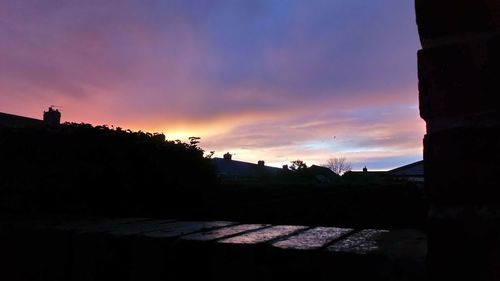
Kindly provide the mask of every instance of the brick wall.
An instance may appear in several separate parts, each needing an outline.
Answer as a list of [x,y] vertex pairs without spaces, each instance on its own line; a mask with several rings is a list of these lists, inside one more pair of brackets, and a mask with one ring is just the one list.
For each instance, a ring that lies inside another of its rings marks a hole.
[[430,201],[429,255],[428,260],[431,280],[499,280],[500,256],[500,189],[499,183],[500,166],[500,2],[492,0],[416,0],[417,22],[423,49],[418,52],[420,113],[427,124],[427,133],[424,140],[424,157],[427,195]]

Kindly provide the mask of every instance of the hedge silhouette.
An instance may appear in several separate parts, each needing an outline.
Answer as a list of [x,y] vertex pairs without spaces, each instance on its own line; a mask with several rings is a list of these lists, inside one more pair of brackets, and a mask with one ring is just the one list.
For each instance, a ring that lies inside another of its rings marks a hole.
[[215,183],[216,177],[209,160],[203,157],[203,151],[194,142],[166,141],[164,135],[133,131],[86,124],[67,123],[55,128],[42,127],[36,128],[0,128],[0,154],[2,165],[0,172],[0,207],[6,211],[67,212],[98,214],[132,214],[165,213],[181,207],[186,208],[185,204],[196,204],[204,189],[211,188]]

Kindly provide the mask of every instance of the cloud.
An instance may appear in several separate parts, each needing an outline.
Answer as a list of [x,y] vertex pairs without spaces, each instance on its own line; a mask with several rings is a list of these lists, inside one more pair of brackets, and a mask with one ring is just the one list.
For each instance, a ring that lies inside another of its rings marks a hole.
[[[267,160],[278,166],[299,158],[310,164],[321,164],[331,157],[345,156],[355,163],[354,167],[359,168],[368,163],[373,163],[372,159],[385,157],[403,159],[422,159],[422,140],[425,130],[424,123],[418,115],[418,109],[412,105],[401,106],[393,104],[375,107],[360,106],[347,111],[335,111],[331,110],[332,105],[324,104],[313,107],[317,111],[312,111],[307,114],[298,114],[294,112],[273,121],[265,119],[243,126],[239,126],[230,131],[202,139],[202,144],[209,150],[216,150],[218,157],[227,151],[236,152],[237,158],[254,162],[258,160]],[[381,168],[380,164],[375,166]]]
[[[401,159],[418,153],[423,127],[416,111],[417,98],[416,51],[419,46],[412,4],[408,1],[384,0],[368,3],[364,1],[230,0],[198,1],[182,0],[162,1],[150,0],[72,1],[52,0],[48,1],[25,0],[0,2],[0,110],[30,116],[37,116],[50,104],[63,105],[63,120],[107,124],[137,129],[168,132],[172,137],[203,136],[203,145],[216,150],[238,150],[243,160],[267,156],[273,163],[280,163],[291,157],[317,162],[333,153],[344,153],[363,162],[386,154]],[[330,140],[335,135],[338,145],[332,147]]]

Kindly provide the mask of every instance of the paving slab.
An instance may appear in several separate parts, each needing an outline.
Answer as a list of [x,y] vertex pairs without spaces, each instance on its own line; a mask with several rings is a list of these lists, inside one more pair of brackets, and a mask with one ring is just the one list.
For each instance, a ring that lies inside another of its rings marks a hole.
[[197,232],[205,231],[228,226],[235,225],[235,222],[223,221],[201,222],[203,221],[179,221],[163,225],[165,226],[161,230],[149,232],[144,234],[144,236],[154,238],[170,238],[190,234]]
[[239,234],[245,232],[253,231],[267,227],[271,226],[267,224],[240,224],[242,225],[231,226],[218,229],[210,231],[191,234],[189,235],[183,236],[180,238],[184,240],[205,241],[210,241],[219,239]]
[[387,230],[380,230],[368,229],[366,230],[362,230],[349,236],[344,239],[337,242],[328,247],[326,251],[333,252],[338,252],[358,254],[364,254],[375,253],[380,251],[380,242],[384,234],[388,234],[390,232]]
[[327,245],[333,241],[353,232],[353,229],[340,228],[330,227],[315,227],[284,239],[273,243],[272,246],[283,249],[304,250],[313,250],[321,248]]
[[[326,255],[320,260],[324,267],[330,264],[337,264],[339,269],[335,271],[324,271],[325,275],[331,278],[339,276],[347,280],[355,280],[364,279],[375,276],[377,278],[371,280],[425,280],[425,267],[427,252],[426,241],[426,236],[423,231],[415,230],[384,230],[366,229],[355,233],[328,246],[325,250]],[[360,268],[364,270],[356,270]]]
[[[195,233],[204,232],[235,225],[238,223],[226,221],[213,221],[209,222],[197,221],[178,221],[167,225],[168,227],[158,231],[145,233],[140,236],[144,239],[137,239],[133,241],[133,262],[131,276],[131,280],[185,280],[189,277],[197,277],[193,279],[199,279],[203,277],[203,272],[210,270],[211,268],[212,253],[208,243],[200,243],[192,244],[193,240],[179,240],[178,237]],[[195,275],[188,273],[198,272]],[[193,268],[198,269],[193,272]]]
[[319,280],[425,280],[426,234],[421,230],[378,230],[374,229],[356,230],[331,227],[315,227],[287,225],[246,224],[224,221],[203,222],[199,221],[182,221],[139,218],[81,218],[73,219],[61,217],[52,219],[27,219],[16,221],[6,221],[1,230],[0,242],[3,257],[9,257],[4,270],[9,280],[163,280],[203,279],[210,280],[265,280],[294,279]]
[[331,252],[348,253],[362,255],[376,254],[389,256],[395,258],[425,258],[426,254],[426,236],[423,231],[413,230],[383,230],[365,229],[367,230],[362,230],[335,243],[328,247],[327,251]]
[[150,232],[157,231],[168,228],[170,223],[176,220],[156,220],[140,222],[131,223],[123,224],[118,226],[113,231],[106,233],[109,235],[123,236],[134,235]]
[[240,244],[255,244],[260,243],[267,242],[271,240],[286,236],[298,231],[307,229],[309,227],[303,226],[283,225],[281,226],[275,226],[254,231],[246,233],[229,238],[220,240],[219,243]]
[[129,219],[123,218],[125,219],[119,218],[121,219],[106,219],[97,221],[94,223],[78,225],[71,225],[72,229],[73,230],[81,234],[86,233],[104,233],[111,232],[118,229],[122,226],[127,224],[142,223],[150,223],[154,221],[150,219],[133,218]]
[[152,219],[148,218],[83,218],[79,219],[66,220],[53,227],[56,229],[61,230],[91,231],[94,228],[99,228],[106,225],[111,225],[116,226],[122,224],[126,224],[139,222],[152,221]]

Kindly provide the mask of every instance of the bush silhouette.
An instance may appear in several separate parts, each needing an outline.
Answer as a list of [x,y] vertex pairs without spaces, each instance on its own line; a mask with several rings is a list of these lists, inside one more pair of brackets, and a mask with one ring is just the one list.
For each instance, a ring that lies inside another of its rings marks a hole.
[[[3,163],[0,175],[0,205],[4,210],[15,211],[69,212],[107,214],[150,213],[171,211],[183,204],[196,204],[197,198],[186,198],[203,192],[192,192],[214,186],[216,176],[209,161],[203,157],[203,151],[194,143],[187,144],[179,141],[166,141],[164,135],[130,131],[119,128],[111,129],[106,126],[92,126],[88,124],[67,123],[56,128],[0,128],[0,153]],[[179,200],[180,196],[186,200]]]

